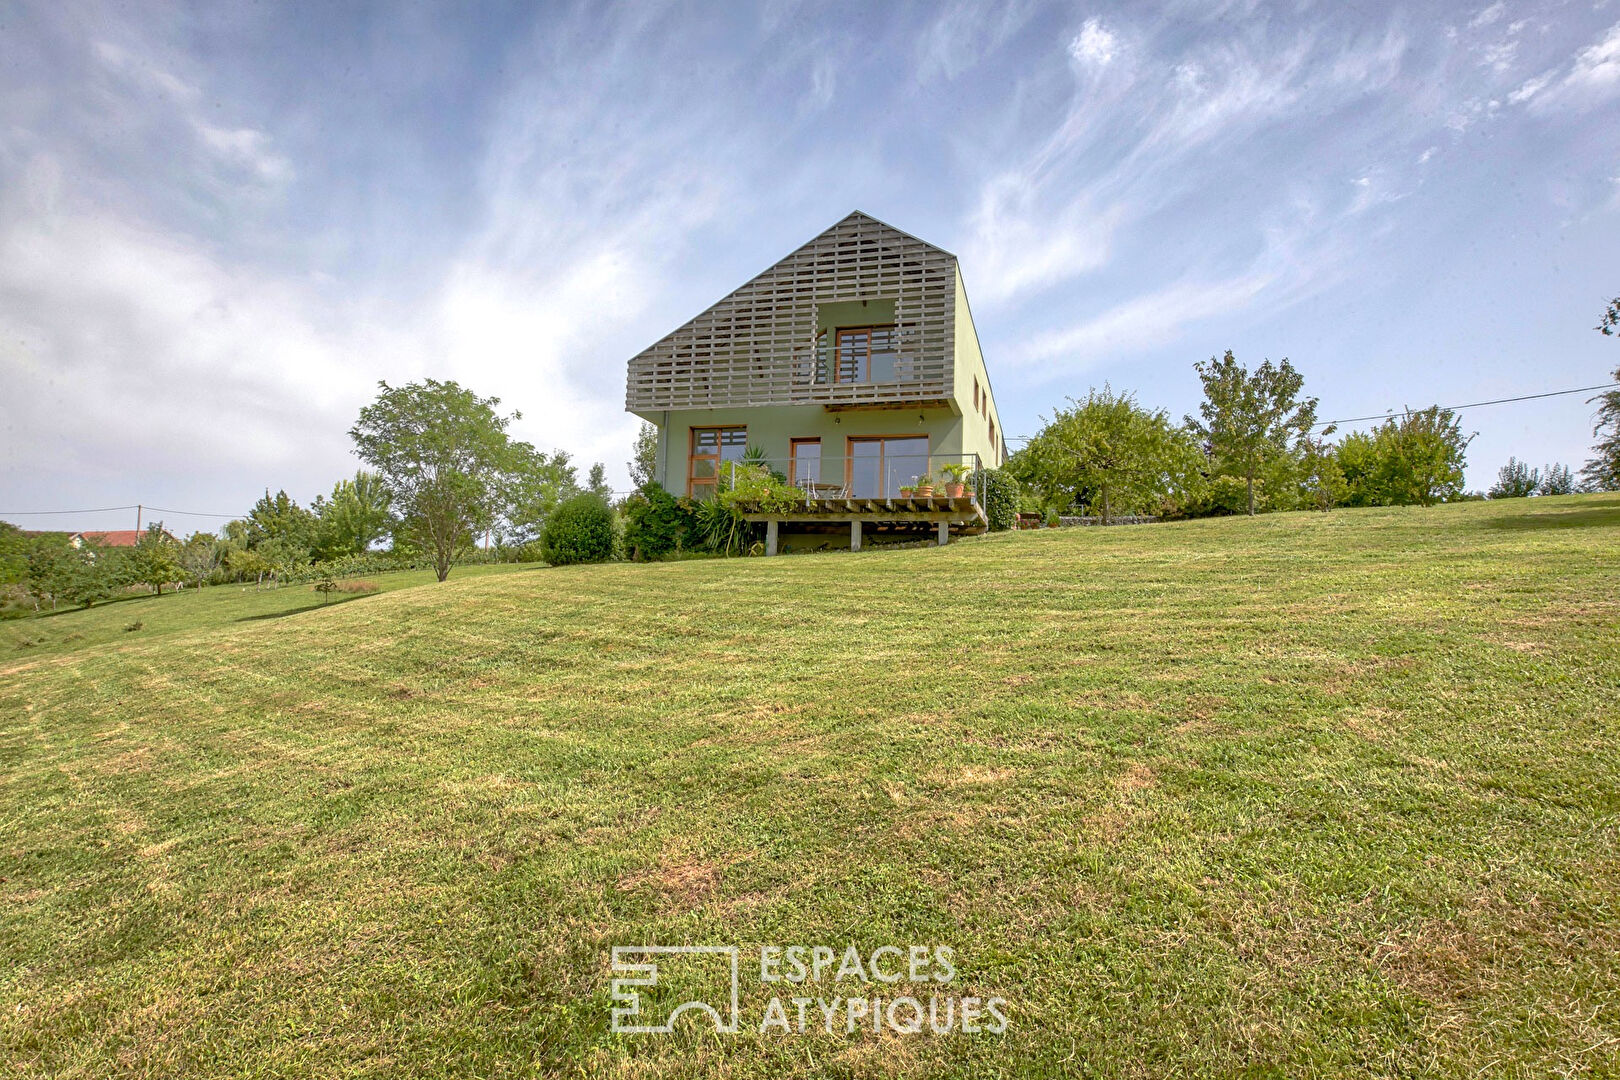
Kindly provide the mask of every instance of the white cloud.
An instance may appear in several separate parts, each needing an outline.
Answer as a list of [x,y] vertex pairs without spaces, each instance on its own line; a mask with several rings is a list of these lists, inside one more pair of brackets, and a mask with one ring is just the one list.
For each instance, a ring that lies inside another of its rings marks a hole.
[[1131,300],[1072,327],[1033,337],[1013,360],[1023,366],[1045,365],[1059,360],[1062,373],[1074,372],[1179,339],[1188,324],[1245,309],[1276,280],[1271,274],[1250,274],[1228,280],[1211,282],[1185,281]]
[[1416,162],[1421,165],[1430,161],[1438,151],[1438,146],[1428,146],[1420,155]]
[[1555,77],[1555,73],[1550,71],[1525,80],[1519,87],[1508,94],[1506,100],[1511,104],[1521,104],[1529,100],[1549,85]]
[[1496,23],[1505,13],[1507,5],[1499,0],[1480,11],[1471,19],[1468,25],[1472,29],[1478,29]]
[[1583,50],[1577,56],[1572,69],[1565,81],[1565,88],[1572,92],[1583,93],[1594,99],[1611,97],[1620,87],[1620,23],[1616,23],[1602,40]]
[[1073,59],[1092,70],[1100,70],[1112,63],[1120,51],[1120,43],[1116,35],[1105,27],[1095,16],[1085,21],[1079,34],[1071,40],[1067,50]]
[[1594,107],[1620,95],[1620,22],[1608,29],[1603,38],[1582,49],[1574,56],[1568,71],[1557,83],[1543,89],[1540,85],[1530,106],[1533,110],[1559,108],[1578,110]]
[[954,0],[930,23],[917,34],[916,78],[925,84],[937,78],[952,80],[978,65],[987,56],[1005,45],[1028,21],[1035,12],[1035,4],[1029,0],[1005,0],[1001,3],[987,3],[982,0]]

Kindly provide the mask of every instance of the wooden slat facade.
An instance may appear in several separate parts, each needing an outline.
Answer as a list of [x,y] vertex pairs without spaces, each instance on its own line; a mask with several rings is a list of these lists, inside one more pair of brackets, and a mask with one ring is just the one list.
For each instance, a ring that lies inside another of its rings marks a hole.
[[[742,406],[908,404],[949,399],[953,391],[956,257],[857,211],[630,360],[626,408],[634,412]],[[898,353],[892,382],[835,383],[817,344],[818,305],[857,300],[893,300]]]

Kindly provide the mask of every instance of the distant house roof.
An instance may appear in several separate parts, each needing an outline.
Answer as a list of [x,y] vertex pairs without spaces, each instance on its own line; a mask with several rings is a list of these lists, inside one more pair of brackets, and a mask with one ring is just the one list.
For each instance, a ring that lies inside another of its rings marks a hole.
[[[109,547],[135,547],[147,530],[116,530],[112,531],[87,531],[71,533],[68,541],[75,546],[84,540],[90,540]],[[162,534],[169,540],[176,539],[165,529]]]

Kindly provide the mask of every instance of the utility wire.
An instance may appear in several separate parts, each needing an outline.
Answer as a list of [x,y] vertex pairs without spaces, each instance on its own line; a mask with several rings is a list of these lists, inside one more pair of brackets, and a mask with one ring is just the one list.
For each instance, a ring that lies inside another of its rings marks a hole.
[[184,511],[141,504],[130,504],[125,506],[67,510],[27,511],[0,511],[0,516],[36,516],[86,514],[124,511],[143,508],[147,511],[154,511],[185,516],[213,517],[229,519],[244,516],[240,514],[222,514]]
[[6,511],[0,511],[4,516],[35,516],[98,513],[138,509],[136,504],[104,508],[71,510],[30,511],[26,512]]
[[[1459,411],[1464,409],[1581,393],[1597,390],[1605,390],[1620,386],[1620,382],[1601,385],[1511,397],[1458,405],[1441,407],[1443,411]],[[1319,428],[1341,424],[1394,418],[1405,415],[1404,411],[1328,421],[1313,426]]]

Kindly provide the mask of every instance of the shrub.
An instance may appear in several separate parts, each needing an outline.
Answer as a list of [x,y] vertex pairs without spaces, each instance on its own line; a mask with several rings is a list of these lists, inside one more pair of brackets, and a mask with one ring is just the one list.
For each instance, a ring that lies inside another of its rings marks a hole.
[[1015,528],[1020,498],[1020,484],[1004,469],[987,469],[981,471],[975,486],[982,490],[983,504],[990,531],[1001,531]]
[[581,494],[565,501],[548,517],[542,537],[542,553],[546,562],[554,566],[607,561],[613,557],[616,535],[614,512],[601,497],[590,494]]
[[656,559],[691,546],[695,525],[693,513],[655,481],[650,481],[626,499],[623,509],[625,522],[623,543],[628,557],[638,561]]

